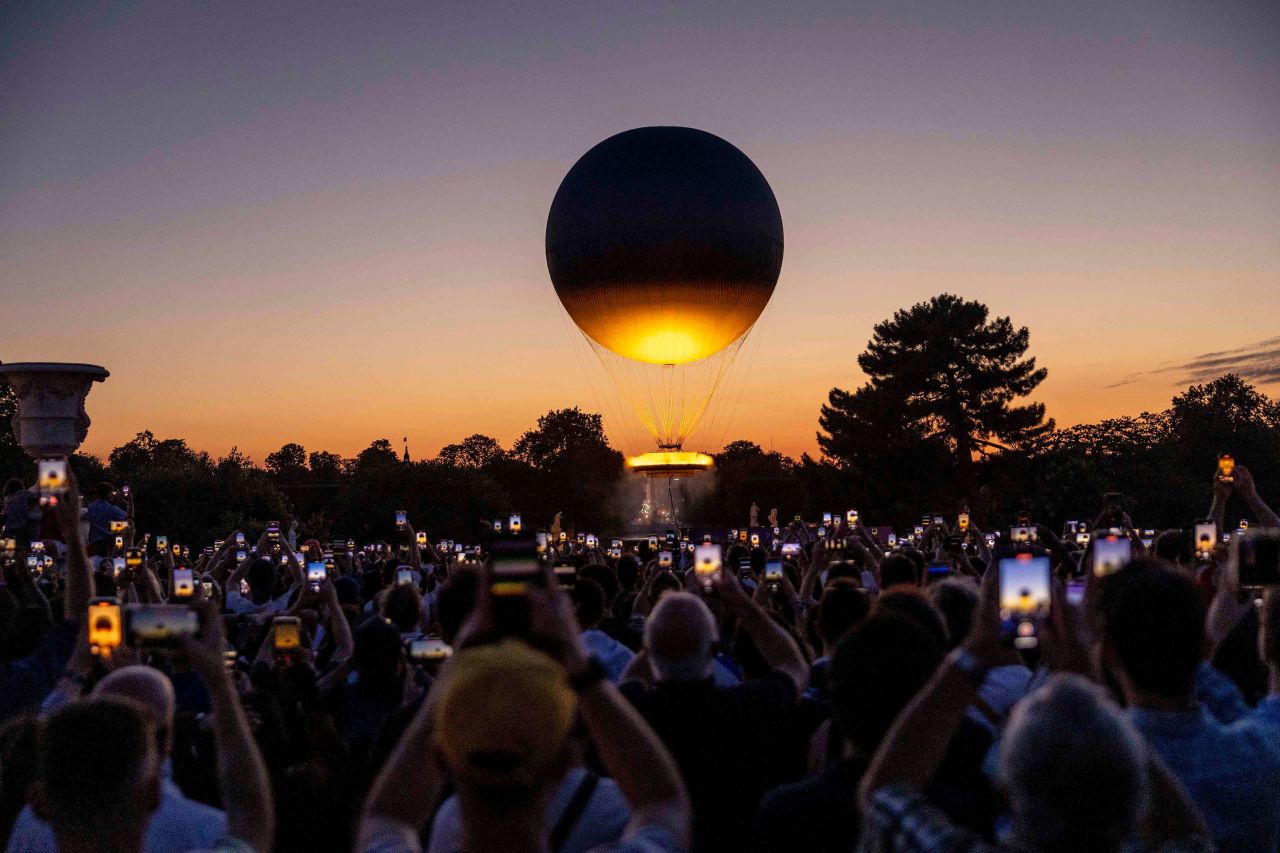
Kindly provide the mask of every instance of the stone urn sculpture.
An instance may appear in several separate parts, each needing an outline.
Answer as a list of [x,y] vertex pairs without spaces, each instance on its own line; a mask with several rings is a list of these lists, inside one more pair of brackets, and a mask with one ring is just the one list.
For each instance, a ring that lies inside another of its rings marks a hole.
[[0,374],[14,390],[17,398],[17,412],[13,420],[13,429],[19,445],[34,458],[69,456],[84,442],[90,423],[85,407],[85,400],[93,383],[105,380],[110,374],[104,367],[89,364],[31,362],[0,364]]

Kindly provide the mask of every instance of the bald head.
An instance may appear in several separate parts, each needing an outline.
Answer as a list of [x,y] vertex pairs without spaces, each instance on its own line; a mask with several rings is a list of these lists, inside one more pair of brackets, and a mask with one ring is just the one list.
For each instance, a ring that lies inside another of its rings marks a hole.
[[176,709],[176,700],[172,684],[167,677],[154,668],[140,665],[130,665],[113,671],[98,683],[91,695],[95,698],[122,698],[130,701],[147,713],[156,729],[162,754],[167,755],[171,746],[172,724]]
[[702,679],[711,676],[713,649],[717,631],[714,616],[701,598],[686,592],[672,592],[661,598],[646,621],[644,635],[655,676],[661,681],[689,681]]

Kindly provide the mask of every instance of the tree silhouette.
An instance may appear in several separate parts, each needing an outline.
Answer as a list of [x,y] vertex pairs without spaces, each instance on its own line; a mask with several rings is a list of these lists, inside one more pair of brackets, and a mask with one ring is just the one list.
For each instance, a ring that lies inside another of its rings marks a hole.
[[907,441],[941,440],[953,454],[956,465],[967,480],[975,456],[1022,445],[1053,428],[1041,403],[1014,405],[1013,401],[1029,394],[1046,378],[1047,370],[1037,367],[1034,358],[1024,358],[1030,337],[1026,327],[1015,328],[1007,317],[989,319],[988,307],[947,293],[900,311],[874,327],[873,336],[857,363],[868,376],[868,383],[852,395],[835,388],[822,412],[822,425],[827,434],[818,438],[825,454],[839,460],[858,453],[857,447],[865,443],[856,424],[860,420],[871,420],[883,441],[885,428],[901,434]]
[[296,443],[286,443],[279,450],[267,455],[265,462],[267,470],[277,477],[295,481],[305,476],[307,469],[307,454],[304,447]]
[[506,452],[496,439],[482,434],[473,434],[460,442],[447,445],[441,449],[436,460],[443,464],[468,468],[483,468],[506,457]]

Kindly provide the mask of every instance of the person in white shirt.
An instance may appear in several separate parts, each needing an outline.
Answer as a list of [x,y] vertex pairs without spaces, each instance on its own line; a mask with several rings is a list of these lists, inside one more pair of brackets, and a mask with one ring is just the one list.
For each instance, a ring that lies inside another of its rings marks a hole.
[[[161,760],[160,802],[147,827],[144,845],[145,853],[179,853],[193,848],[210,846],[227,832],[226,816],[222,811],[187,798],[170,777],[171,768],[169,758],[173,743],[173,721],[176,704],[172,684],[162,673],[150,667],[133,665],[121,668],[109,674],[94,688],[93,697],[116,697],[131,700],[150,714],[156,727],[157,746]],[[5,853],[53,853],[58,849],[53,831],[47,823],[39,819],[28,804],[19,815],[9,837]]]

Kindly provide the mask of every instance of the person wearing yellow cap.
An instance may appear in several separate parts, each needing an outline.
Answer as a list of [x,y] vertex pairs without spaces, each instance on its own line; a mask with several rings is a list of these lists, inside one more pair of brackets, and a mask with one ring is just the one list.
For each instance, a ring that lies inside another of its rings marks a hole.
[[584,651],[572,605],[547,569],[544,587],[528,591],[531,630],[528,639],[496,638],[487,582],[481,584],[475,607],[456,644],[463,649],[450,660],[374,784],[363,808],[356,849],[373,853],[418,853],[420,831],[430,817],[447,780],[455,785],[462,819],[462,851],[551,851],[551,828],[546,824],[547,804],[572,760],[570,730],[579,714],[607,772],[613,777],[631,809],[632,818],[621,839],[593,849],[601,851],[677,851],[689,848],[691,815],[688,797],[674,760],[653,731],[607,679],[601,666]]

